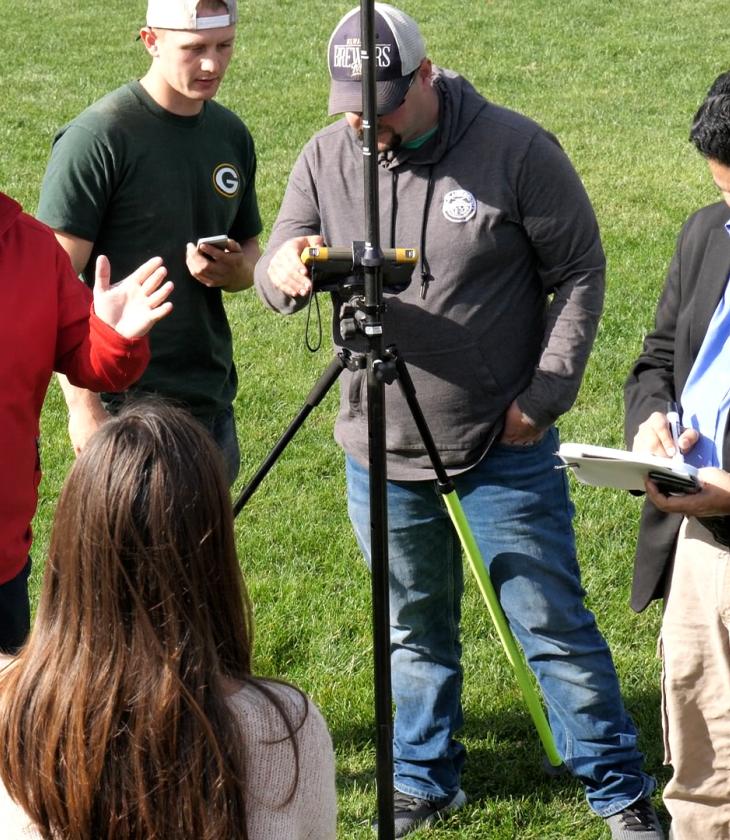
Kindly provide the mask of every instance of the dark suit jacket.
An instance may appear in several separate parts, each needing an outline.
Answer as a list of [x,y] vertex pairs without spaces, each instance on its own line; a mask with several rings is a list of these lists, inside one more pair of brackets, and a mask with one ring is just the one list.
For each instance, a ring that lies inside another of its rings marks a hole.
[[[643,350],[625,383],[625,438],[630,449],[639,425],[654,411],[665,413],[667,401],[679,399],[710,322],[730,275],[730,237],[723,226],[730,217],[730,207],[722,202],[702,208],[688,220],[681,231],[662,294],[657,307],[655,328],[645,339]],[[631,602],[632,608],[641,612],[651,600],[663,597],[666,574],[672,558],[682,515],[664,514],[647,501],[643,508],[635,560]],[[721,543],[730,544],[730,517],[714,517],[700,520]],[[726,430],[723,448],[723,464],[730,465],[730,436]]]

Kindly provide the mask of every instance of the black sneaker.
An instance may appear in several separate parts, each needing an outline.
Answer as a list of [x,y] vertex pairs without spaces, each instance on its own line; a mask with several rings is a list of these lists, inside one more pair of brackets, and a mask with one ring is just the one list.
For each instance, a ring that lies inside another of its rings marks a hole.
[[552,765],[547,756],[543,756],[542,761],[542,770],[549,778],[558,778],[570,775],[570,771],[564,763],[557,766]]
[[[394,790],[394,817],[395,837],[402,837],[417,829],[430,825],[447,813],[463,806],[466,802],[466,795],[460,788],[454,796],[439,800],[426,800]],[[373,830],[377,832],[377,821],[373,825]]]
[[607,818],[606,821],[611,831],[611,840],[665,840],[665,836],[660,824],[656,813],[649,799],[641,799],[622,811]]

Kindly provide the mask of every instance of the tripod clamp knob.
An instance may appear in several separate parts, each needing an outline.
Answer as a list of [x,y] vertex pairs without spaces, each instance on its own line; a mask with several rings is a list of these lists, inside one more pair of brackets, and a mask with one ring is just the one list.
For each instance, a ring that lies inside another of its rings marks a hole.
[[398,374],[395,357],[388,357],[387,351],[384,359],[377,359],[373,361],[373,372],[378,380],[390,384],[397,378]]
[[365,369],[367,365],[367,360],[364,353],[350,351],[346,349],[343,349],[340,354],[346,368],[352,372],[359,370]]

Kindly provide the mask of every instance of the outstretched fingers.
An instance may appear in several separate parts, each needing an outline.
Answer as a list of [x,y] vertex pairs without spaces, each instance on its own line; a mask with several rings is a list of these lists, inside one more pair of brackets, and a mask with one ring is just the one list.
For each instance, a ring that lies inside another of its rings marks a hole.
[[[174,287],[172,281],[165,281],[167,274],[167,269],[161,264],[147,276],[142,278],[141,285],[141,292],[146,296],[150,310],[150,319],[154,322],[158,321],[167,315],[173,308],[173,303],[167,300]],[[150,261],[151,265],[156,261]],[[149,263],[142,267],[149,266]]]
[[97,257],[95,265],[95,288],[98,288],[102,292],[106,292],[110,288],[111,282],[111,268],[109,260],[104,254]]
[[162,257],[153,257],[138,267],[129,277],[130,280],[142,286],[151,279],[159,274],[157,273],[162,271],[162,278],[166,277],[167,271],[163,264]]
[[142,280],[141,285],[142,290],[145,294],[149,295],[156,291],[161,286],[167,275],[167,270],[165,266],[160,266],[151,274]]
[[174,288],[172,281],[168,281],[156,292],[148,296],[150,308],[150,319],[154,322],[159,321],[171,312],[173,308],[173,302],[166,300]]
[[173,305],[168,299],[173,289],[173,283],[166,280],[167,271],[160,256],[148,260],[123,280],[111,285],[111,272],[108,260],[101,256],[96,263],[96,281],[94,289],[95,311],[100,318],[122,335],[128,338],[137,338],[145,334],[153,325],[171,312]]

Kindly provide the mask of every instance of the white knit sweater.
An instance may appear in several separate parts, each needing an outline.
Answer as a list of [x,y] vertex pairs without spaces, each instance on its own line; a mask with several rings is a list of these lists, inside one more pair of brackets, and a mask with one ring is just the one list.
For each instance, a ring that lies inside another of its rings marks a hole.
[[[245,686],[228,698],[241,725],[246,751],[246,795],[247,827],[250,840],[336,840],[336,803],[334,755],[330,736],[320,711],[309,700],[306,720],[297,733],[299,753],[299,779],[294,796],[288,804],[283,805],[295,778],[295,766],[292,745],[286,737],[286,729],[278,712],[266,698],[250,686]],[[40,835],[21,808],[13,802],[0,781],[0,836],[5,840],[36,840]],[[301,721],[305,700],[291,687],[270,683],[294,723]]]

